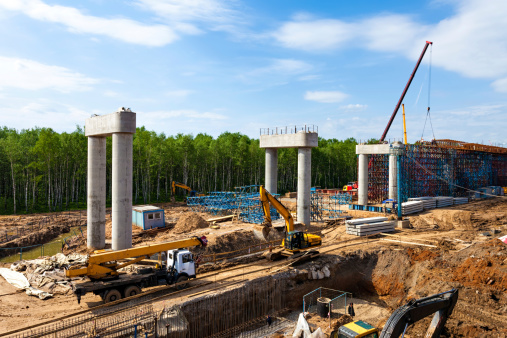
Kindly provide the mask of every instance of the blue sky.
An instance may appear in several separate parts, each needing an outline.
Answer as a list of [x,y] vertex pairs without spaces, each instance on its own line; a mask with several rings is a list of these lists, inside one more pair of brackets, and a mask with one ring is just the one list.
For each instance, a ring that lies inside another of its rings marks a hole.
[[[343,139],[350,137],[365,139],[380,137],[427,39],[435,43],[428,51],[405,99],[409,142],[435,138],[507,145],[507,0],[374,1],[218,0],[102,0],[74,1],[52,0],[0,0],[0,124],[15,128],[50,127],[59,132],[72,131],[93,114],[108,114],[122,106],[129,107],[137,113],[137,125],[169,135],[180,133],[205,133],[216,136],[225,131],[240,132],[251,137],[258,137],[260,128],[310,124],[318,126],[320,137]],[[387,137],[402,138],[401,108]],[[428,101],[431,107],[432,132],[428,122],[423,133]]]

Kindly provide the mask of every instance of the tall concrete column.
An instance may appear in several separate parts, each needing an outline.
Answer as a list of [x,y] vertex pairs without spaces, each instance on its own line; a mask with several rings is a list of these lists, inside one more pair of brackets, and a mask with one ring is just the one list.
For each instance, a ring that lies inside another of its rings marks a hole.
[[265,153],[265,186],[266,190],[273,194],[277,194],[277,181],[278,159],[277,148],[266,148]]
[[93,249],[103,249],[105,246],[105,224],[106,192],[106,137],[88,137],[88,164],[87,168],[88,172],[87,203],[87,247]]
[[368,203],[368,154],[359,154],[358,173],[358,205],[367,205]]
[[113,158],[112,165],[112,249],[117,250],[126,249],[132,247],[132,189],[133,143],[133,134],[127,133],[114,133],[112,136],[112,154]]
[[302,223],[306,226],[310,226],[311,214],[311,148],[298,148],[298,185],[297,190],[297,218],[298,222]]
[[389,189],[388,193],[389,199],[397,200],[397,159],[395,155],[390,154],[389,157]]

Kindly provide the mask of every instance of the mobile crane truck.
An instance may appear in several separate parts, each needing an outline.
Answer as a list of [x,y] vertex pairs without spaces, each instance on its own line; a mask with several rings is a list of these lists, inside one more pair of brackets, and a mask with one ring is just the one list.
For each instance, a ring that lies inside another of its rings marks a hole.
[[[66,272],[66,277],[88,277],[90,281],[76,284],[73,289],[79,304],[81,297],[88,292],[92,292],[96,295],[100,295],[105,304],[114,301],[139,294],[144,287],[175,284],[177,289],[185,288],[189,279],[196,277],[196,269],[197,265],[191,252],[186,248],[196,246],[207,246],[207,239],[203,236],[184,239],[170,242],[114,251],[99,250],[89,255],[87,266],[80,266],[70,267]],[[137,273],[119,272],[121,268],[137,263],[159,252],[159,261],[154,268],[147,268],[139,269]],[[123,262],[119,260],[128,260]]]

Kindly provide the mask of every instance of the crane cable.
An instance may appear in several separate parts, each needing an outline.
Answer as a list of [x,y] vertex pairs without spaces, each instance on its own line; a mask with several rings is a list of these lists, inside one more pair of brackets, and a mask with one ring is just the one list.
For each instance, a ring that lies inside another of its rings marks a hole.
[[423,140],[424,133],[426,124],[429,118],[429,120],[431,129],[433,137],[433,140],[435,140],[435,136],[432,124],[430,113],[430,103],[431,83],[431,75],[432,55],[432,46],[431,44],[430,48],[429,69],[429,73],[428,71],[429,76],[428,83],[428,101],[427,112],[425,121],[421,137],[421,140]]

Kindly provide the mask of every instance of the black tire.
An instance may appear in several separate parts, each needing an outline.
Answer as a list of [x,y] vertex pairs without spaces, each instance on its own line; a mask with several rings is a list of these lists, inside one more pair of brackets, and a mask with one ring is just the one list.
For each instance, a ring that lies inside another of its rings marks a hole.
[[183,284],[176,285],[176,289],[179,290],[181,290],[187,287],[188,285],[188,283],[183,283],[189,280],[187,276],[179,276],[176,282],[176,284],[181,283]]
[[138,287],[134,285],[133,286],[129,286],[125,288],[124,295],[125,298],[130,297],[137,295],[141,293],[141,289]]
[[114,289],[110,289],[112,290],[108,290],[104,298],[104,303],[108,303],[116,301],[122,298],[122,297],[121,293],[118,290]]

